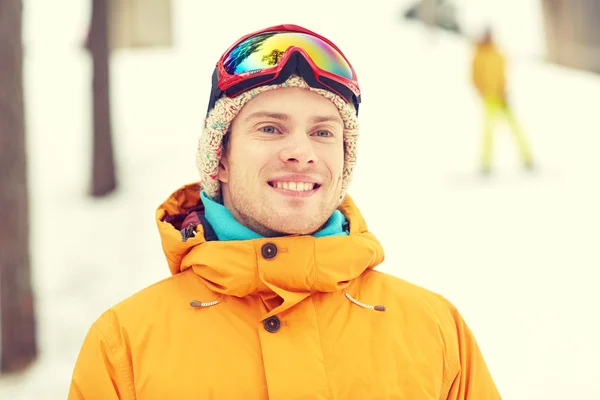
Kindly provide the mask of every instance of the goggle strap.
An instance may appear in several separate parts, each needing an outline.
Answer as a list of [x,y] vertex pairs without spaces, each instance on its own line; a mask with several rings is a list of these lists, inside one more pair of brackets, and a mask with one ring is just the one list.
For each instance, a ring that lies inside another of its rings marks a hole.
[[215,68],[212,75],[212,84],[211,91],[209,99],[207,112],[206,117],[208,117],[209,113],[213,109],[215,105],[217,100],[222,96],[223,92],[219,89],[218,85],[219,81],[219,75],[218,68]]

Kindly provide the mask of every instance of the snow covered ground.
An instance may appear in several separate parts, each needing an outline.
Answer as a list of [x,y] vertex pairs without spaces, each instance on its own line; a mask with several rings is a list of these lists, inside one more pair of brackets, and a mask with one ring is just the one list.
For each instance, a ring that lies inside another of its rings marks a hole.
[[[510,56],[511,100],[534,151],[539,168],[535,173],[522,173],[510,132],[501,126],[495,139],[495,175],[485,180],[477,175],[482,113],[469,81],[470,48],[460,37],[426,34],[419,26],[399,23],[400,2],[309,1],[292,13],[277,1],[227,2],[236,13],[226,18],[228,9],[191,0],[175,0],[176,49],[120,52],[113,57],[113,120],[120,190],[107,199],[93,200],[87,197],[90,142],[90,63],[80,44],[87,28],[89,5],[73,0],[25,0],[27,126],[31,192],[33,277],[37,300],[40,359],[23,375],[0,378],[0,399],[66,399],[72,369],[86,331],[102,311],[144,287],[169,275],[154,224],[154,209],[178,186],[196,180],[194,154],[204,115],[214,61],[232,41],[246,32],[284,22],[301,24],[332,38],[355,64],[364,94],[359,162],[351,192],[386,251],[386,260],[381,269],[441,293],[456,304],[474,331],[503,397],[516,400],[600,399],[600,338],[598,274],[600,267],[600,178],[600,122],[596,116],[600,97],[600,80],[597,76],[539,63],[541,36],[533,2],[504,2],[493,14]],[[470,9],[464,20],[476,30],[479,16]]]

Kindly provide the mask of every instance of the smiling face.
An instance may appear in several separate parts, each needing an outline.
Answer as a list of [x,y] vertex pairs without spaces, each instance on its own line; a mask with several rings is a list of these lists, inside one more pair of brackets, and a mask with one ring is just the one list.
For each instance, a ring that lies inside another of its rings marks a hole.
[[339,204],[342,187],[342,176],[344,161],[343,122],[335,105],[323,96],[305,89],[289,87],[277,89],[262,93],[247,103],[232,122],[226,151],[222,157],[218,175],[224,204],[238,221],[259,234],[268,237],[290,234],[311,234],[323,226]]

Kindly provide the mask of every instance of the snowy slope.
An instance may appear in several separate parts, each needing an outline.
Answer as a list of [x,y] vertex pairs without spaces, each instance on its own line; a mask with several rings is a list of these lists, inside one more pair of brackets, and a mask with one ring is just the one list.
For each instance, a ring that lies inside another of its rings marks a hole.
[[[600,234],[600,160],[598,156],[600,123],[594,115],[600,100],[600,79],[596,76],[542,64],[527,56],[540,54],[512,42],[511,83],[511,99],[540,167],[534,174],[521,173],[511,133],[500,126],[496,140],[495,157],[496,175],[485,181],[476,175],[480,138],[481,110],[468,81],[471,50],[462,39],[446,35],[428,36],[418,26],[397,24],[398,5],[388,0],[375,12],[371,2],[321,2],[318,15],[308,3],[291,15],[272,1],[261,1],[261,14],[238,2],[239,18],[217,25],[214,17],[224,12],[189,0],[175,1],[177,49],[121,52],[113,57],[113,113],[120,186],[119,192],[104,200],[86,198],[90,139],[90,64],[78,45],[86,30],[88,8],[75,1],[56,2],[54,8],[39,0],[28,0],[25,5],[27,119],[32,201],[32,250],[41,354],[39,361],[22,376],[0,378],[0,399],[65,399],[72,369],[86,330],[106,308],[169,274],[154,225],[154,209],[179,185],[196,180],[194,153],[206,106],[213,61],[233,39],[253,29],[284,22],[299,23],[333,38],[353,61],[364,89],[359,163],[351,192],[386,251],[386,260],[381,269],[441,293],[458,306],[475,334],[504,399],[600,399],[600,355],[598,313],[600,292],[596,290],[600,256],[597,245]],[[59,8],[62,22],[50,25],[45,19]],[[393,73],[380,75],[381,68]]]

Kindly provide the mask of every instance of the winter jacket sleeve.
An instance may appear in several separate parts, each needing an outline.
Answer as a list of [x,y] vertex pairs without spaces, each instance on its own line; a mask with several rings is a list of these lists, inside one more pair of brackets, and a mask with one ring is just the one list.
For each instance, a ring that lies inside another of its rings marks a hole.
[[456,331],[452,342],[457,343],[457,347],[448,352],[448,357],[458,366],[458,370],[450,384],[447,400],[500,400],[501,397],[492,378],[481,352],[477,344],[473,334],[458,311],[451,303],[444,299],[448,306],[453,319]]
[[135,399],[131,369],[128,362],[129,358],[116,323],[116,318],[111,311],[108,311],[95,322],[90,329],[81,348],[73,373],[68,400],[101,400],[131,400]]

